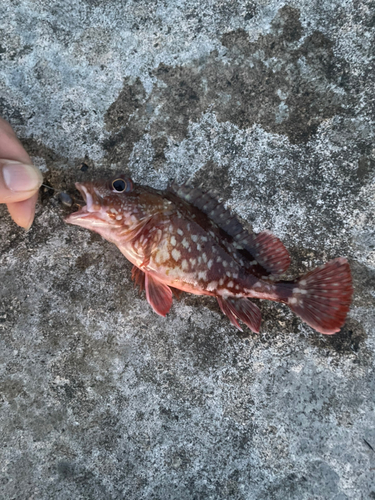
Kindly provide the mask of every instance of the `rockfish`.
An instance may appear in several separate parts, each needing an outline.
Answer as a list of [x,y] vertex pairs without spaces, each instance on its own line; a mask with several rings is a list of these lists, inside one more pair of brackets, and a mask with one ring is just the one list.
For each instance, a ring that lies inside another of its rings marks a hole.
[[277,277],[286,271],[290,263],[289,253],[279,239],[268,231],[257,234],[245,230],[237,219],[210,194],[186,185],[178,186],[174,184],[164,191],[135,184],[128,178],[122,175],[110,181],[85,182],[76,184],[87,205],[65,218],[66,222],[92,230],[116,245],[126,258],[133,264],[132,277],[141,290],[145,289],[147,301],[158,315],[165,316],[172,306],[172,292],[178,295],[178,290],[198,295],[210,295],[216,297],[221,310],[237,328],[241,330],[240,321],[247,325],[253,332],[259,332],[261,319],[260,310],[249,298],[265,299],[285,303],[305,322],[319,332],[326,334],[338,332],[344,323],[351,301],[353,291],[351,273],[346,258],[337,258],[292,281],[278,281]]

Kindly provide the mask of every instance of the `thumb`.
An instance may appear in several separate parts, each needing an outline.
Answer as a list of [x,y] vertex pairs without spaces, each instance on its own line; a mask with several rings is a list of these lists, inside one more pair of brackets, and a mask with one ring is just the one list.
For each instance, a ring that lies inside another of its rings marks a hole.
[[30,198],[33,194],[37,192],[42,183],[43,179],[41,173],[37,168],[30,164],[26,164],[12,160],[0,159],[0,203],[10,203],[22,201]]

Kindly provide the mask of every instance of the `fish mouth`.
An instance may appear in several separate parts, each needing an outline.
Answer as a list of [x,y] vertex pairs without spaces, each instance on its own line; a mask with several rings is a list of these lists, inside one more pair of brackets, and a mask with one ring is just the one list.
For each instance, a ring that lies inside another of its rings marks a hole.
[[97,212],[98,208],[94,203],[93,197],[89,191],[87,186],[81,183],[75,183],[75,186],[81,195],[86,205],[80,206],[79,210],[75,211],[65,218],[65,222],[75,224],[79,221],[90,216],[92,217],[95,212]]

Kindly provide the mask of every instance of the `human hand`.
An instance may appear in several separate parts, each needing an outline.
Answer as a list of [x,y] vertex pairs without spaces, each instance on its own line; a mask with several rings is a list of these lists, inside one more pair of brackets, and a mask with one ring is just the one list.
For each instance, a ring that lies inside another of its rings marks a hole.
[[26,152],[9,124],[4,120],[0,118],[0,203],[5,203],[12,218],[18,225],[28,230],[33,222],[38,192],[43,180],[41,172],[33,165],[29,156]]

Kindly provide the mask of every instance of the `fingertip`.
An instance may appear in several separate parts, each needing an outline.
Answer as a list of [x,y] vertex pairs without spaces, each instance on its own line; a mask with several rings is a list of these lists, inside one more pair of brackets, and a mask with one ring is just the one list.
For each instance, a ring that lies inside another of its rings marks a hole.
[[8,210],[14,222],[18,225],[26,230],[29,230],[33,222],[35,214],[35,207],[38,197],[38,193],[36,193],[26,200],[21,201],[7,204]]
[[[11,160],[0,160],[0,165],[4,186],[1,186],[2,190],[8,190],[9,196],[12,195],[16,197],[23,193],[29,193],[38,190],[43,181],[43,177],[39,169],[31,164],[24,164],[20,162]],[[22,201],[22,198],[15,200],[18,201]]]

